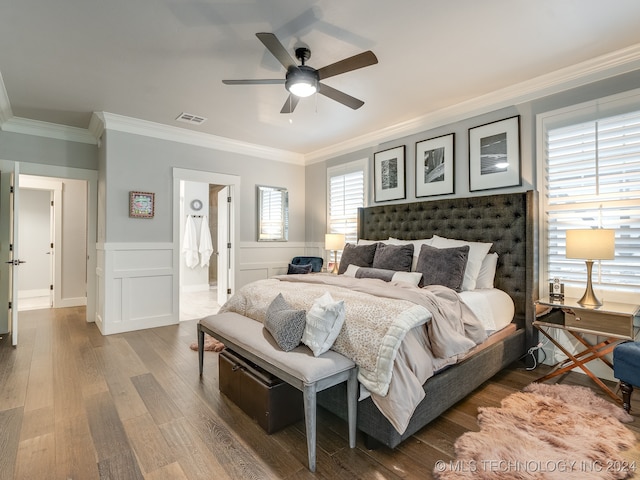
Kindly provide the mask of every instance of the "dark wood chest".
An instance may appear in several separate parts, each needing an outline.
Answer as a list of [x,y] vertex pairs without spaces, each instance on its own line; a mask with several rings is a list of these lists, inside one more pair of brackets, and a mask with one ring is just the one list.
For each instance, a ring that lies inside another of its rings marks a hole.
[[302,392],[232,351],[226,348],[219,355],[219,390],[225,395],[261,426],[268,433],[272,433],[304,418],[304,413]]

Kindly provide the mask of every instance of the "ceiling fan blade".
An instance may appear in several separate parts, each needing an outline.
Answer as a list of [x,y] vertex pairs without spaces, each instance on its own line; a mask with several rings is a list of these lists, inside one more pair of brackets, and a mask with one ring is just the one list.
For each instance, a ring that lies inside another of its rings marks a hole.
[[330,65],[321,68],[317,70],[320,80],[368,66],[378,63],[377,57],[371,51],[367,51],[342,60]]
[[290,94],[282,108],[280,112],[284,114],[288,113],[292,113],[296,107],[299,101],[300,97],[295,96]]
[[341,91],[335,89],[324,84],[320,83],[319,86],[319,93],[324,95],[338,102],[355,110],[361,107],[364,103],[364,102]]
[[259,85],[280,84],[284,84],[286,80],[282,79],[241,79],[239,80],[222,80],[222,83],[228,85]]
[[292,66],[297,66],[295,61],[287,51],[283,45],[273,33],[255,33],[258,38],[275,58],[287,69]]

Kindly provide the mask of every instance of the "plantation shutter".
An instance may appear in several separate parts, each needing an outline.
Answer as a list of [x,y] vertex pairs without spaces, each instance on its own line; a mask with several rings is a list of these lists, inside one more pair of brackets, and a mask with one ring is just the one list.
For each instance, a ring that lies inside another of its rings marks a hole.
[[615,260],[594,262],[592,281],[600,283],[600,287],[636,291],[640,288],[640,110],[633,112],[604,117],[546,129],[545,142],[545,198],[547,257],[547,280],[557,277],[569,284],[584,285],[586,281],[584,260],[566,259],[566,230],[581,228],[609,228],[615,230]]
[[328,233],[340,233],[345,234],[346,243],[357,243],[357,212],[359,208],[364,206],[365,198],[365,174],[366,164],[363,160],[341,166],[328,169]]

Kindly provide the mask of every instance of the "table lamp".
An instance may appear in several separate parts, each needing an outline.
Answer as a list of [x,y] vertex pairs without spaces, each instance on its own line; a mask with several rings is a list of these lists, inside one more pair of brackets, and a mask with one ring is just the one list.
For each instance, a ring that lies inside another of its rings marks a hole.
[[337,250],[343,250],[345,243],[345,234],[340,234],[333,233],[329,234],[325,234],[325,249],[328,250],[333,251],[333,267],[330,273],[336,274],[338,273]]
[[577,230],[566,230],[566,257],[573,259],[585,259],[587,268],[587,286],[584,294],[578,303],[585,306],[601,306],[602,302],[598,300],[594,293],[591,280],[593,263],[594,260],[609,260],[614,259],[615,253],[615,231],[611,229],[577,229]]

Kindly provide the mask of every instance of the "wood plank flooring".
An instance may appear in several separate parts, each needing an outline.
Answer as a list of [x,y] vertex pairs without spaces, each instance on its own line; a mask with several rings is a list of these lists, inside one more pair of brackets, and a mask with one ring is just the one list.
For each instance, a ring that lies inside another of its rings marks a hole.
[[[84,323],[84,308],[20,311],[20,345],[14,349],[6,336],[0,342],[0,480],[11,479],[218,479],[281,479],[304,478],[337,479],[430,479],[436,460],[452,460],[454,442],[463,432],[477,430],[476,415],[479,406],[499,406],[500,400],[547,372],[544,365],[531,373],[515,363],[395,449],[367,450],[360,435],[356,449],[348,449],[346,424],[325,410],[318,411],[317,473],[311,474],[306,468],[307,456],[303,421],[267,436],[261,428],[218,391],[217,353],[206,352],[203,380],[198,377],[197,353],[188,348],[196,338],[196,321],[182,322],[178,325],[103,337],[94,324]],[[626,458],[640,463],[640,420],[629,425],[639,440],[635,448],[625,453]],[[561,382],[584,385],[600,391],[585,375],[570,373]],[[640,392],[635,393],[631,412],[640,418]]]

